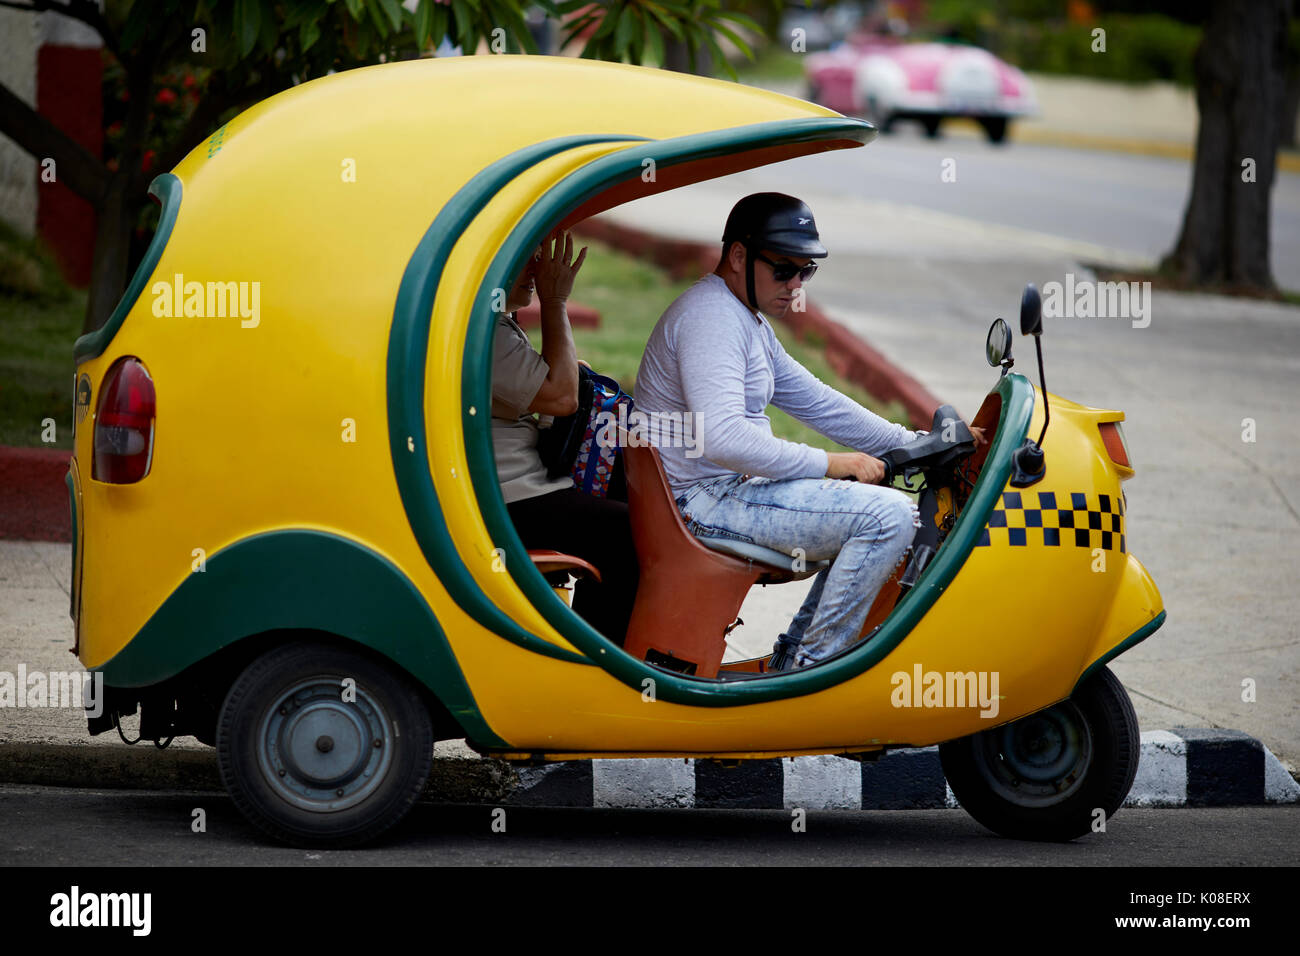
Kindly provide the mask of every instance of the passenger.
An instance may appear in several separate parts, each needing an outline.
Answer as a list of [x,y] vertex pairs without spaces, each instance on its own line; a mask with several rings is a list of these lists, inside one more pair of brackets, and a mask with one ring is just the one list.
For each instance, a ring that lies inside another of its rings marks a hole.
[[[583,493],[568,477],[550,479],[537,451],[539,426],[536,415],[565,416],[578,408],[578,362],[565,304],[587,251],[584,246],[574,261],[572,236],[557,232],[547,239],[516,280],[507,298],[507,311],[497,322],[494,341],[491,423],[497,471],[507,509],[522,543],[528,549],[550,549],[581,557],[599,568],[602,584],[586,578],[576,586],[573,607],[593,628],[622,645],[635,600],[639,571],[626,503]],[[514,312],[529,305],[535,288],[541,304],[542,353],[537,353],[516,321]]]
[[[833,564],[817,576],[800,611],[775,646],[771,667],[808,666],[824,660],[856,644],[874,598],[906,551],[919,524],[916,507],[903,491],[879,486],[885,466],[875,455],[916,438],[916,433],[885,420],[820,381],[785,352],[767,319],[784,316],[801,286],[817,270],[813,259],[826,256],[810,209],[798,199],[774,192],[745,196],[731,211],[724,230],[722,254],[714,273],[701,279],[668,307],[651,334],[636,381],[637,407],[645,413],[681,413],[694,428],[691,456],[684,447],[662,447],[659,452],[676,501],[690,530],[697,535],[734,537],[810,561],[833,559]],[[771,403],[832,440],[860,451],[836,453],[774,437],[765,409]]]

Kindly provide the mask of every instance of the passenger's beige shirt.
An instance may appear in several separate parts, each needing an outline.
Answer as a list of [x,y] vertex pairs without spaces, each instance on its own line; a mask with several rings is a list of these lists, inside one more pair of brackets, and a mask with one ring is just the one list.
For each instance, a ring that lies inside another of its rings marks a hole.
[[492,431],[494,455],[504,498],[507,504],[570,487],[573,481],[567,476],[549,480],[537,451],[539,429],[537,416],[527,410],[548,374],[549,368],[543,357],[534,350],[526,334],[510,314],[502,314],[495,329],[492,388]]

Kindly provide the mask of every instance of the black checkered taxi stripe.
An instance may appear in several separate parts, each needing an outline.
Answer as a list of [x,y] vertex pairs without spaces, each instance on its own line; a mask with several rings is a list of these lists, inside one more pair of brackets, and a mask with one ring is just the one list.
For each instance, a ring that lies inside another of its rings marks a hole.
[[1072,545],[1081,548],[1126,551],[1123,497],[1079,493],[1059,494],[1055,492],[1004,492],[999,507],[993,510],[976,546],[1002,545],[1025,546],[1031,543],[1051,547]]

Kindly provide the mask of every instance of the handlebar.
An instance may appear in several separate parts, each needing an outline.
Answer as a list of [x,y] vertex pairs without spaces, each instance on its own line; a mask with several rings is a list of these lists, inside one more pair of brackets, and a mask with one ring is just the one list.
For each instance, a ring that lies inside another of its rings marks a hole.
[[892,484],[895,477],[912,469],[947,467],[974,451],[976,446],[975,438],[966,424],[951,405],[946,404],[939,407],[934,414],[930,433],[909,443],[890,450],[880,456],[885,465],[884,485]]

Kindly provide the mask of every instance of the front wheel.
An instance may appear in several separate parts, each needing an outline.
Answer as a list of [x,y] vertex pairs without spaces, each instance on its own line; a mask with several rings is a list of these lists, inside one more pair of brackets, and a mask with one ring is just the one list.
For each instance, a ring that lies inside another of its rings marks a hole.
[[251,822],[276,839],[300,847],[346,847],[371,841],[400,820],[410,809],[423,788],[433,762],[432,716],[410,680],[371,658],[332,644],[302,642],[279,647],[254,660],[235,682],[226,697],[218,720],[217,749],[220,775],[235,804]]
[[1140,751],[1139,731],[1131,702],[1120,681],[1105,667],[1079,687],[1071,699],[1003,726],[940,745],[941,763],[951,789],[963,807],[980,823],[1003,836],[1027,840],[1068,841],[1092,831],[1100,809],[1105,819],[1113,815],[1127,795],[1135,777]]

